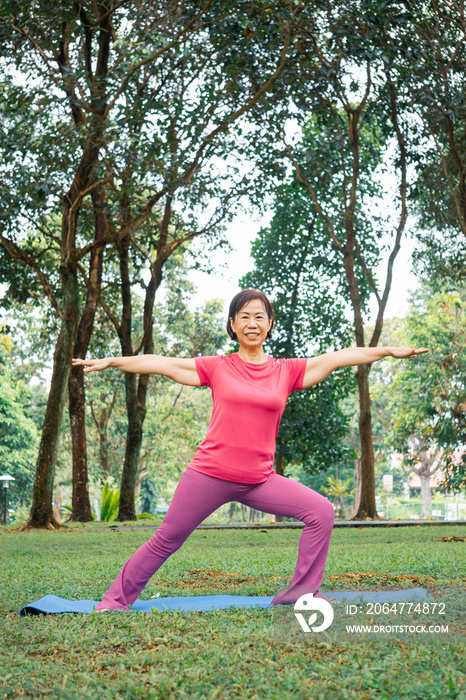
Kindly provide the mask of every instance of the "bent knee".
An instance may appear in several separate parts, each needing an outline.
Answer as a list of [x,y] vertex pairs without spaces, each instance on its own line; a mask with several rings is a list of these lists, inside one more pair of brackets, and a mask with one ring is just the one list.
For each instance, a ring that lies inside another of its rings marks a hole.
[[327,499],[326,500],[326,518],[327,516],[329,523],[330,521],[333,527],[333,525],[335,518],[335,509],[332,503]]
[[321,495],[316,508],[316,505],[311,509],[308,516],[304,522],[307,524],[319,522],[320,526],[332,530],[335,518],[335,509],[331,502],[325,497]]

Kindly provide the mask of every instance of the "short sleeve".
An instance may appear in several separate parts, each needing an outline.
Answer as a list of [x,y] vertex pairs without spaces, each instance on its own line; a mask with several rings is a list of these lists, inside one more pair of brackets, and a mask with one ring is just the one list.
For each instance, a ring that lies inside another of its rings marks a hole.
[[222,356],[208,356],[194,357],[195,361],[196,369],[198,373],[201,384],[201,386],[210,386],[212,377],[214,373],[222,359]]
[[288,359],[284,359],[283,361],[289,373],[289,394],[297,390],[302,390],[303,388],[304,377],[307,364],[307,358],[292,358]]

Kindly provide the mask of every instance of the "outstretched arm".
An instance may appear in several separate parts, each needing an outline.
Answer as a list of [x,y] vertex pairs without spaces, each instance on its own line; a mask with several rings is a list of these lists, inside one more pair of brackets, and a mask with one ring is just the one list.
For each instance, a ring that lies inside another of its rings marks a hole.
[[388,356],[402,359],[415,357],[420,354],[430,351],[425,348],[418,349],[414,348],[398,347],[354,347],[328,353],[312,358],[307,359],[306,371],[304,376],[303,389],[316,384],[328,377],[333,371],[341,367],[369,364]]
[[80,359],[72,359],[73,366],[83,365],[85,373],[102,370],[112,367],[128,372],[139,374],[154,374],[166,376],[178,383],[190,386],[202,386],[196,369],[195,360],[192,358],[174,358],[156,355],[146,354],[145,355],[116,357],[84,360]]

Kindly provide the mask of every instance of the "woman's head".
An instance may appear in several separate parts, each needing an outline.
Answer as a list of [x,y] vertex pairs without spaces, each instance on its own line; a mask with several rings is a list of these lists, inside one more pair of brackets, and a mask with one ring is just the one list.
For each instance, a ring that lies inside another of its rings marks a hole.
[[265,294],[257,290],[251,289],[247,289],[240,292],[232,299],[229,310],[229,315],[227,325],[227,331],[229,335],[233,340],[238,341],[237,332],[240,328],[243,335],[250,327],[252,336],[254,331],[253,328],[256,324],[259,331],[265,328],[266,332],[265,338],[270,339],[274,323],[274,313],[271,303]]

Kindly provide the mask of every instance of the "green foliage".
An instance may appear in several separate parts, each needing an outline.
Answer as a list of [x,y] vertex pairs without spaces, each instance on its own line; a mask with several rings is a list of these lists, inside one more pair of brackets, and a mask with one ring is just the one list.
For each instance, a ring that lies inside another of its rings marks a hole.
[[[266,343],[274,357],[287,357],[310,356],[330,348],[336,350],[349,342],[350,327],[344,316],[345,302],[335,283],[335,275],[340,263],[335,252],[329,253],[321,225],[315,218],[310,220],[307,199],[294,183],[281,186],[277,189],[272,220],[269,227],[261,230],[251,249],[256,268],[241,279],[241,286],[257,288],[269,295],[274,305],[276,321],[272,339]],[[350,456],[343,442],[347,422],[339,407],[341,398],[349,391],[353,381],[351,369],[333,374],[320,385],[290,395],[282,418],[277,439],[277,454],[283,457],[285,464],[300,463],[311,473],[323,469]]]
[[[205,436],[212,404],[209,391],[178,385],[164,377],[152,376],[148,386],[146,416],[144,422],[144,433],[139,462],[139,473],[147,474],[157,493],[164,497],[172,497],[174,484],[189,463],[198,444]],[[227,338],[224,327],[223,306],[221,300],[211,300],[200,306],[194,304],[195,287],[188,280],[189,264],[185,251],[179,248],[167,262],[164,279],[158,295],[159,301],[155,304],[153,329],[154,353],[175,356],[215,355],[223,347]],[[103,374],[95,373],[87,376],[86,387],[89,407],[88,418],[89,450],[93,473],[104,478],[109,474],[116,478],[120,475],[125,449],[124,440],[127,424],[125,405],[124,375],[117,371],[110,371]],[[91,345],[91,356],[119,355],[118,343],[112,335],[112,330],[105,318],[99,315]],[[138,343],[143,331],[139,296],[135,294],[133,331]],[[150,512],[153,499],[144,500],[143,511]]]
[[[406,177],[406,149],[407,127],[400,116],[404,102],[391,77],[394,44],[386,38],[407,26],[409,12],[396,10],[394,2],[355,2],[346,3],[320,2],[303,11],[302,24],[298,24],[299,48],[307,67],[295,72],[285,89],[289,92],[290,107],[262,124],[261,136],[252,143],[259,167],[269,182],[266,202],[272,205],[274,218],[270,227],[261,234],[254,253],[259,253],[261,274],[256,287],[270,289],[280,311],[283,298],[282,345],[286,353],[311,354],[355,343],[378,345],[392,279],[390,266],[384,279],[379,279],[374,270],[389,251],[392,264],[400,248],[405,222],[405,188],[388,189],[388,173],[402,184]],[[342,415],[340,402],[355,384],[352,370],[328,378],[326,390],[316,389],[327,402],[327,408],[315,414],[324,418],[315,438],[311,405],[306,413],[294,411],[301,419],[296,428],[317,446],[317,462],[324,470],[330,463],[347,468],[356,451],[343,444],[349,421]],[[361,431],[360,451],[364,475],[372,473],[373,451],[369,431]],[[372,477],[363,480],[361,512],[375,515]],[[372,337],[364,339],[370,298],[378,309]],[[366,368],[357,371],[362,404],[368,387]],[[300,460],[305,470],[315,468],[316,454],[301,453]],[[260,202],[264,189],[258,180],[257,198]],[[242,283],[255,281],[255,272]],[[292,411],[293,395],[286,410]],[[368,406],[365,422],[371,420]],[[335,445],[332,455],[328,445]],[[355,333],[350,341],[350,329]]]
[[[209,390],[185,386],[179,386],[167,379],[156,379],[150,386],[148,401],[148,409],[144,426],[144,439],[140,459],[140,469],[153,484],[158,497],[170,500],[177,482],[192,459],[198,445],[205,438],[212,407],[212,398]],[[141,503],[142,508],[148,508]],[[145,497],[143,491],[141,498]]]
[[391,382],[386,388],[392,415],[392,427],[390,441],[394,448],[406,455],[406,460],[412,459],[415,463],[419,458],[418,449],[442,448],[444,452],[443,462],[449,471],[444,485],[450,488],[460,488],[466,486],[466,472],[464,458],[464,447],[466,440],[466,417],[464,399],[466,392],[466,298],[463,290],[433,291],[430,286],[424,286],[415,296],[408,316],[402,321],[401,330],[404,345],[430,348],[429,355],[398,365],[393,364]]
[[466,251],[465,237],[466,229],[466,183],[464,177],[466,157],[466,102],[464,97],[466,90],[466,75],[462,45],[464,41],[464,9],[460,3],[438,3],[434,0],[423,3],[409,3],[409,22],[391,37],[397,60],[395,76],[405,99],[405,107],[412,132],[411,158],[416,179],[410,190],[410,198],[418,219],[417,236],[420,244],[418,248],[418,267],[432,282],[440,275],[453,277],[464,282]]
[[255,269],[241,280],[241,285],[256,287],[269,294],[273,300],[277,326],[274,331],[273,350],[279,357],[286,356],[291,352],[322,351],[330,346],[339,347],[350,339],[350,324],[345,320],[346,302],[337,276],[341,273],[341,263],[338,253],[328,245],[328,239],[321,221],[311,213],[308,198],[294,182],[278,186],[273,203],[273,217],[269,226],[260,230],[252,245],[251,252],[255,262]]
[[107,481],[103,487],[101,499],[101,505],[100,520],[103,522],[113,522],[118,516],[120,496],[120,489],[112,489]]
[[156,305],[154,311],[154,343],[159,353],[174,356],[187,356],[214,355],[224,348],[228,339],[225,329],[225,321],[223,317],[223,300],[216,298],[208,300],[202,307],[194,303],[193,299],[196,293],[195,285],[187,279],[192,266],[192,253],[189,249],[181,248],[175,252],[165,266],[164,284],[161,290],[164,300]]
[[[191,1],[180,3],[91,3],[30,6],[5,0],[0,3],[0,40],[2,59],[0,102],[2,180],[0,184],[0,280],[7,281],[11,295],[18,303],[44,294],[62,323],[54,355],[53,393],[47,404],[42,440],[48,447],[39,451],[35,512],[49,520],[52,484],[71,351],[78,335],[84,353],[97,299],[107,309],[122,342],[121,354],[151,352],[150,332],[153,295],[161,280],[164,263],[181,244],[203,234],[221,238],[221,224],[246,188],[238,157],[233,156],[235,143],[234,125],[279,77],[289,45],[290,23],[282,11],[284,1],[270,17],[262,5],[255,14],[255,23],[263,16],[261,39],[267,48],[255,48],[246,30],[251,13],[249,2],[222,4]],[[108,262],[115,250],[105,252],[104,292],[100,288],[100,262],[95,241],[102,247],[112,242],[118,253],[124,303],[123,320],[107,300],[115,291],[114,266]],[[131,288],[134,278],[147,290],[142,344],[131,338]],[[137,396],[134,378],[126,383],[129,420],[142,426],[145,380],[139,383]],[[122,481],[122,512],[131,507],[133,473]],[[80,276],[87,278],[90,290],[86,312],[81,320],[83,291],[77,284]],[[127,466],[138,458],[129,439]],[[220,163],[228,158],[231,164],[227,173]],[[253,75],[259,85],[251,89]],[[88,260],[95,264],[87,274]],[[148,270],[149,281],[140,278]]]
[[[461,277],[464,242],[456,234],[464,223],[464,73],[460,8],[450,3],[401,3],[390,0],[303,3],[200,3],[194,0],[181,3],[117,3],[110,14],[103,3],[33,5],[0,1],[0,39],[3,72],[0,87],[2,181],[0,187],[0,278],[8,287],[8,304],[43,303],[45,279],[54,311],[43,315],[44,348],[57,333],[57,310],[67,291],[60,278],[60,262],[72,260],[85,268],[87,248],[95,233],[96,214],[104,213],[113,242],[131,231],[131,280],[138,280],[158,256],[170,255],[182,241],[203,234],[221,238],[220,223],[244,191],[263,207],[273,198],[277,219],[256,247],[257,266],[273,271],[278,316],[275,354],[306,353],[341,346],[340,323],[348,306],[348,284],[335,243],[351,231],[344,254],[355,257],[354,272],[363,312],[372,287],[382,287],[371,271],[384,251],[382,237],[394,224],[381,214],[380,174],[401,163],[387,148],[395,134],[390,121],[393,93],[410,158],[419,176],[411,195],[426,233],[427,259],[435,271],[446,268]],[[296,428],[293,440],[278,438],[285,457],[315,464],[338,457],[327,453],[326,443],[338,445],[346,427],[334,400],[352,382],[348,379],[329,380],[310,401],[308,414],[296,393],[282,425]],[[156,329],[158,347],[193,355],[220,349],[220,328],[208,321],[220,307],[214,300],[204,310],[185,311],[183,323],[176,291],[161,313],[170,317],[170,330],[166,338]],[[122,411],[115,407],[112,436],[102,428],[119,385],[107,392],[96,383],[92,399],[102,440],[93,447],[102,472],[117,472],[121,458]],[[315,219],[312,198],[288,182],[289,155],[282,136],[291,119],[304,128],[292,154],[335,230],[331,241],[322,214]],[[80,218],[75,232],[61,241],[61,207],[72,183],[88,193],[74,203]],[[113,311],[119,273],[114,248],[104,251],[104,300]],[[260,176],[243,175],[246,153],[261,164]],[[311,435],[316,426],[320,447],[307,452],[298,435]],[[316,406],[329,401],[327,428],[305,416],[326,417]],[[108,440],[114,447],[107,462],[98,449]],[[299,271],[300,260],[314,276],[308,283]],[[133,313],[138,348],[144,330]],[[208,221],[203,215],[214,201],[217,213]],[[449,424],[449,408],[438,413],[440,423]],[[292,296],[290,280],[302,290],[302,296]],[[42,404],[34,412],[34,421],[41,426]],[[322,325],[309,323],[311,313],[322,317]],[[34,364],[22,348],[22,366]],[[437,231],[441,231],[448,245],[439,247]],[[292,34],[289,48],[284,49],[288,28]],[[109,337],[108,325],[102,324],[102,338]],[[268,80],[262,99],[254,100]]]
[[0,462],[4,471],[10,473],[15,479],[10,489],[10,498],[19,503],[28,501],[34,477],[34,472],[39,436],[39,431],[29,415],[29,411],[31,392],[24,381],[14,380],[9,370],[0,367]]
[[149,512],[154,511],[157,505],[158,495],[157,489],[155,485],[151,479],[146,477],[141,481],[141,485],[139,495],[139,502],[140,506],[144,512]]
[[325,488],[325,493],[329,496],[335,498],[345,497],[350,495],[349,489],[351,485],[352,479],[340,480],[338,477],[330,476],[327,479],[327,485]]
[[352,496],[354,492],[350,492],[350,488],[353,482],[352,477],[342,480],[335,476],[331,475],[327,477],[327,485],[321,489],[327,497],[332,499],[334,504],[336,517],[345,517],[346,515],[344,511],[344,500],[347,498]]
[[[21,3],[12,9],[9,0],[0,3],[0,12],[5,19],[0,28],[4,70],[0,88],[0,105],[3,133],[1,144],[3,185],[0,191],[2,229],[29,254],[42,254],[40,264],[47,267],[47,260],[57,255],[62,192],[69,188],[77,171],[82,175],[87,167],[88,147],[92,142],[91,181],[100,183],[100,201],[105,204],[107,218],[117,227],[131,218],[138,222],[133,231],[140,230],[148,214],[158,204],[151,221],[144,229],[145,248],[156,252],[161,224],[160,203],[168,192],[175,223],[183,211],[185,231],[177,224],[173,238],[180,239],[199,230],[195,208],[219,195],[224,215],[236,185],[243,187],[235,153],[235,121],[252,103],[255,92],[276,72],[283,49],[283,27],[288,17],[282,12],[288,3],[280,2],[271,14],[263,4],[252,7],[247,1],[227,4],[184,2],[175,11],[169,1],[146,5],[131,0],[113,8],[110,14],[103,5],[35,7],[32,15]],[[21,277],[14,286],[21,294],[41,288],[31,266],[24,271],[5,259],[5,273],[13,284],[16,273]],[[93,233],[95,211],[88,198],[81,207],[77,246],[82,246]],[[18,231],[18,213],[32,224],[25,236]],[[231,164],[227,175],[214,158],[228,158]],[[216,234],[219,217],[213,217],[209,229]],[[252,20],[258,31],[245,32]],[[57,267],[49,273],[57,279]],[[19,73],[27,79],[15,80]],[[59,51],[66,45],[66,56]]]

